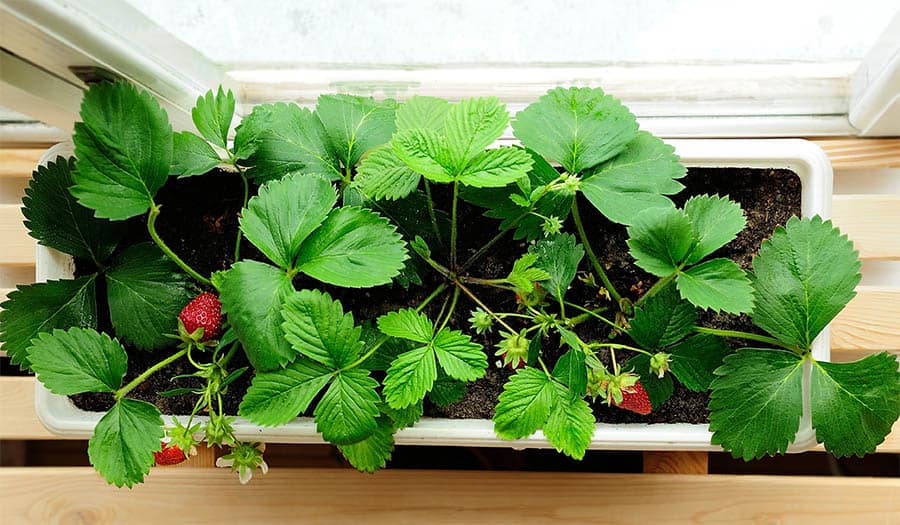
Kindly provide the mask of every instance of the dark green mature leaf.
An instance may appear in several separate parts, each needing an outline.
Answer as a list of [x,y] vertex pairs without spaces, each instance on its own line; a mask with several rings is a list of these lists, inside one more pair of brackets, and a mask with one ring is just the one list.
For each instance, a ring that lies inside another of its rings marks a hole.
[[40,244],[77,257],[90,260],[99,265],[110,256],[124,235],[126,226],[122,223],[93,218],[93,211],[80,205],[68,189],[74,184],[73,175],[75,164],[74,158],[58,157],[44,166],[39,166],[34,172],[25,193],[22,212],[25,218],[24,223],[30,234]]
[[623,368],[632,371],[638,375],[641,384],[647,393],[653,410],[657,409],[670,399],[674,391],[674,384],[670,374],[666,374],[661,378],[650,370],[650,356],[643,354],[638,354],[628,360]]
[[501,439],[511,440],[523,438],[532,434],[542,427],[548,418],[557,394],[557,388],[548,376],[541,370],[529,367],[521,369],[509,379],[505,385],[495,409],[494,422],[494,430]]
[[420,401],[402,409],[394,409],[386,404],[382,404],[381,409],[384,414],[388,415],[393,422],[395,428],[400,429],[412,426],[421,419],[424,413],[424,399]]
[[335,374],[333,381],[317,405],[314,414],[317,429],[326,441],[339,445],[353,444],[363,440],[372,435],[377,429],[376,419],[379,415],[378,405],[380,398],[375,390],[378,386],[378,382],[369,376],[369,371],[356,368]]
[[582,459],[591,442],[595,428],[595,419],[591,408],[581,395],[564,389],[560,389],[548,418],[543,425],[543,431],[548,440],[558,451],[578,460]]
[[665,195],[674,195],[684,188],[677,180],[686,174],[686,169],[680,162],[672,147],[648,132],[641,131],[618,155],[598,166],[582,183],[582,190],[585,196],[601,213],[614,222],[627,225],[633,223],[637,215],[644,210],[652,208],[668,208],[673,206],[671,202]]
[[195,125],[201,135],[218,146],[224,148],[226,147],[228,134],[235,108],[235,97],[230,89],[225,93],[220,85],[215,95],[210,89],[205,95],[198,98],[192,111],[192,118]]
[[387,461],[391,458],[394,446],[394,426],[390,417],[382,416],[377,419],[377,428],[373,434],[359,442],[347,445],[338,445],[338,448],[352,466],[361,471],[371,473],[386,466]]
[[333,210],[322,224],[302,243],[295,267],[313,278],[333,285],[358,288],[376,286],[389,283],[399,272],[408,256],[402,237],[388,221],[377,214],[365,209],[353,207],[346,207]]
[[12,362],[25,370],[30,368],[27,349],[38,334],[56,329],[67,329],[73,327],[97,328],[96,281],[96,274],[71,280],[50,281],[28,285],[19,285],[0,306],[0,339],[3,343],[0,349],[6,351]]
[[320,95],[317,103],[316,114],[324,126],[331,148],[346,168],[355,166],[364,153],[376,147],[387,143],[396,129],[394,124],[396,103],[392,101],[376,102],[372,97],[362,97],[343,94]]
[[284,272],[272,266],[254,261],[241,261],[233,265],[231,269],[213,275],[213,283],[219,291],[222,308],[239,339],[251,364],[257,371],[271,371],[283,366],[296,357],[296,353],[285,338],[281,326],[283,321],[281,313],[283,303],[286,297],[294,291],[290,277]]
[[700,334],[689,338],[673,346],[668,350],[671,354],[670,368],[672,373],[684,386],[693,391],[704,392],[708,390],[711,383],[715,378],[714,371],[721,365],[724,357],[732,351],[727,343],[720,337],[704,334]]
[[[372,356],[365,361],[362,366],[370,370],[385,371],[389,368],[392,362],[401,354],[414,348],[416,345],[410,341],[396,338],[389,338],[381,344],[381,345]],[[375,328],[368,324],[363,325],[362,335],[364,343],[363,354],[367,353],[382,338],[382,334]]]
[[439,131],[443,130],[446,117],[450,107],[450,103],[443,99],[416,95],[405,101],[396,111],[396,123],[398,130],[415,129],[428,129],[434,131]]
[[436,356],[442,368],[450,377],[462,381],[473,381],[483,377],[488,364],[486,355],[481,344],[472,342],[470,337],[457,330],[452,330],[448,328],[444,328],[436,335],[432,344]]
[[533,161],[530,155],[520,148],[508,147],[503,147],[498,149],[492,149],[476,154],[459,175],[458,180],[465,185],[481,188],[492,187],[503,187],[525,176],[531,169]]
[[350,364],[358,358],[363,345],[361,338],[361,329],[355,326],[352,313],[344,313],[341,303],[332,299],[330,295],[316,290],[301,290],[290,295],[285,301],[282,311],[283,323],[282,330],[295,351],[334,370],[340,369]]
[[377,321],[378,329],[383,333],[388,336],[401,338],[421,343],[430,343],[434,337],[434,330],[433,325],[426,315],[417,312],[411,308],[407,308],[396,311],[393,311],[379,317]]
[[717,376],[711,385],[709,428],[713,432],[712,443],[720,445],[735,457],[747,460],[760,458],[766,455],[784,454],[797,433],[802,413],[802,358],[793,353],[779,350],[744,348],[726,357],[722,366],[714,372]]
[[431,389],[437,377],[437,368],[434,349],[430,344],[409,351],[402,354],[394,360],[387,372],[384,382],[383,394],[390,407],[398,409],[404,408],[423,398]]
[[333,152],[325,129],[318,117],[306,108],[301,108],[295,104],[277,103],[266,107],[257,106],[248,118],[238,127],[235,141],[236,149],[241,156],[246,154],[246,164],[252,168],[246,174],[260,182],[279,178],[289,173],[300,172],[307,174],[321,174],[333,180],[339,179],[342,175],[338,159]]
[[744,271],[729,259],[719,258],[709,260],[691,267],[680,273],[676,279],[676,285],[682,297],[698,307],[736,314],[752,311],[753,307],[753,291],[749,280]]
[[[466,98],[450,106],[444,121],[444,130],[448,152],[449,166],[452,166],[455,173],[462,173],[464,168],[478,157],[483,155],[483,150],[500,137],[509,123],[509,116],[504,105],[495,97],[485,97],[483,98]],[[482,160],[474,163],[483,166],[479,171],[490,170],[492,165],[511,164],[508,160],[502,162],[499,158],[493,161]],[[483,186],[502,186],[519,177],[515,177],[500,184],[483,184]],[[478,177],[471,175],[472,180],[492,178],[486,176]],[[498,174],[493,176],[498,182],[504,177]],[[523,175],[529,170],[525,169],[521,174]],[[467,184],[478,186],[479,185],[469,182]]]
[[332,377],[331,370],[309,359],[299,358],[282,369],[271,372],[261,372],[256,374],[239,407],[239,414],[256,424],[267,426],[283,425],[305,412],[316,395],[322,390]]
[[693,232],[691,223],[684,211],[672,207],[670,208],[655,208],[639,213],[627,230],[629,237],[627,243],[637,265],[649,273],[661,277],[666,277],[679,270],[693,245]]
[[437,378],[434,383],[432,389],[427,395],[428,398],[431,402],[440,407],[446,407],[461,400],[467,391],[467,387],[466,383],[451,378],[441,369],[439,369]]
[[118,401],[101,419],[96,426],[88,445],[88,454],[91,463],[107,482],[118,487],[132,485],[143,481],[144,475],[148,474],[155,461],[153,453],[161,450],[161,440],[165,434],[162,417],[158,409],[150,403],[126,398]]
[[561,382],[566,385],[576,394],[582,396],[586,393],[587,381],[587,369],[585,363],[585,355],[582,350],[573,348],[568,351],[558,359],[552,371],[552,375]]
[[561,301],[575,276],[579,265],[584,255],[584,250],[581,245],[577,244],[575,237],[570,234],[559,234],[538,241],[528,249],[529,253],[535,254],[537,258],[535,266],[546,271],[550,276],[545,285],[546,289],[556,298]]
[[401,160],[390,146],[385,146],[375,150],[362,161],[354,179],[354,187],[370,199],[379,200],[396,200],[406,197],[416,190],[421,180],[421,175],[411,169]]
[[817,439],[825,445],[826,450],[838,457],[859,456],[875,452],[877,445],[883,442],[900,415],[900,374],[895,356],[882,352],[851,363],[813,362],[811,377],[812,419]]
[[754,323],[786,344],[809,348],[813,340],[855,295],[854,289],[861,279],[858,253],[854,251],[852,242],[829,222],[817,217],[803,219],[791,218],[785,227],[776,229],[771,239],[762,243],[758,256],[754,258],[751,278],[756,297],[756,303],[752,316]]
[[629,336],[643,348],[651,350],[659,350],[675,343],[691,333],[697,321],[697,316],[695,308],[680,297],[674,285],[670,284],[646,300],[642,308],[635,308],[634,318],[630,322]]
[[291,174],[279,180],[270,181],[261,187],[257,196],[250,199],[240,218],[240,228],[244,235],[271,260],[280,267],[286,270],[292,268],[301,248],[301,244],[317,228],[322,224],[337,201],[337,197],[331,184],[324,177],[317,175]]
[[126,82],[92,84],[84,95],[81,107],[82,122],[76,123],[74,137],[77,170],[74,176],[75,184],[70,190],[81,204],[96,211],[96,217],[121,220],[143,214],[149,209],[156,193],[163,185],[168,177],[172,159],[172,129],[165,112],[147,92],[139,92]]
[[205,174],[215,168],[222,161],[212,146],[202,138],[188,131],[173,134],[173,163],[170,174],[186,177]]
[[577,174],[619,154],[636,136],[638,127],[634,117],[621,103],[598,88],[572,88],[555,88],[518,113],[512,124],[515,136],[527,147],[562,165],[568,173]]
[[178,267],[152,243],[143,243],[128,248],[114,258],[106,274],[107,294],[112,325],[120,339],[142,350],[152,350],[170,345],[172,340],[163,335],[177,333],[177,316],[183,308],[194,296],[189,278],[178,271]]
[[734,239],[747,223],[743,211],[738,203],[725,197],[702,195],[692,197],[684,204],[684,210],[693,225],[697,242],[688,259],[688,264],[693,264],[701,260]]
[[113,392],[119,388],[127,368],[127,356],[124,348],[117,342],[105,334],[101,334],[92,329],[72,328],[66,331],[56,329],[51,333],[43,332],[34,339],[28,353],[32,368],[46,388],[55,394],[69,395],[87,392]]
[[442,183],[453,182],[455,173],[444,165],[449,164],[448,153],[442,143],[442,137],[435,132],[427,129],[410,129],[396,132],[391,142],[392,151],[411,169],[432,181]]

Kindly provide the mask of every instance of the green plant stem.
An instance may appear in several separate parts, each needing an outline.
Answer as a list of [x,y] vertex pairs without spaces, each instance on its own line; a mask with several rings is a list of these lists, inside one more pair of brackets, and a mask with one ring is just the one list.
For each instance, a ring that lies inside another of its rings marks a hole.
[[[239,168],[239,172],[243,183],[243,199],[242,210],[246,208],[249,198],[249,182],[242,169]],[[242,238],[242,233],[239,227],[238,229],[235,243],[234,256],[234,263],[240,260],[240,250]]]
[[680,271],[680,267],[674,273],[657,281],[635,304],[635,306],[639,306],[643,304],[646,300],[653,296],[660,291],[674,279],[675,279]]
[[[598,314],[608,309],[604,308],[600,308],[592,311],[582,308],[583,312],[577,316],[570,318],[565,318],[567,324],[570,328],[578,325],[591,318],[598,318],[603,320],[610,324],[614,324],[607,320]],[[566,304],[572,304],[567,302],[566,302]]]
[[434,232],[439,243],[443,245],[443,241],[438,223],[431,191],[431,186],[428,180],[424,180],[428,209],[429,216]]
[[449,309],[446,314],[443,321],[437,331],[440,332],[447,325],[453,314],[457,305],[460,289],[455,287]]
[[713,335],[724,337],[744,339],[749,340],[766,343],[786,349],[796,353],[800,353],[800,349],[787,345],[772,337],[747,332],[730,330],[718,329],[706,327],[695,327],[694,330],[698,333]]
[[609,348],[611,351],[615,349],[622,349],[631,351],[643,354],[648,356],[652,356],[653,354],[643,349],[627,345],[614,343],[593,343],[588,345],[589,347],[594,348]]
[[565,304],[578,310],[584,312],[584,315],[589,315],[605,323],[615,329],[621,331],[625,331],[625,328],[607,319],[599,314],[600,309],[594,310],[590,310],[580,305],[566,301]]
[[514,329],[488,307],[473,293],[458,280],[454,281],[454,282],[459,289],[464,293],[483,310],[493,317],[494,319],[511,333],[516,333],[518,332]]
[[151,237],[160,249],[174,262],[188,274],[196,280],[205,285],[210,286],[213,285],[208,278],[204,277],[188,265],[175,254],[165,243],[160,237],[156,230],[156,220],[160,213],[160,207],[151,201],[151,206],[148,218],[147,228]]
[[621,307],[620,304],[622,298],[610,281],[590,244],[580,216],[577,198],[573,200],[572,211],[573,219],[580,239],[590,262],[609,293],[616,303],[617,307]]
[[468,268],[482,256],[495,244],[503,238],[506,234],[517,226],[519,222],[530,214],[530,212],[525,212],[516,218],[499,232],[485,244],[460,267],[460,271],[464,271]]
[[144,381],[151,375],[162,368],[186,355],[188,349],[183,349],[162,360],[149,368],[130,382],[115,392],[115,399],[119,400]]
[[452,206],[451,217],[451,236],[450,243],[451,241],[450,254],[450,268],[455,269],[457,260],[457,220],[458,198],[459,185],[458,181],[454,181],[453,186]]

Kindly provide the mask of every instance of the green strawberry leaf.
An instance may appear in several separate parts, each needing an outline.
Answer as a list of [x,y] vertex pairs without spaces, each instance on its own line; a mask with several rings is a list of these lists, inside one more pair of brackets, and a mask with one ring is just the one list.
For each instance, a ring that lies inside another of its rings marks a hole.
[[550,279],[550,274],[546,271],[542,269],[533,267],[537,260],[538,256],[532,253],[526,253],[514,261],[512,269],[505,280],[517,288],[527,293],[533,290],[536,283]]
[[493,187],[491,188],[503,187],[527,175],[533,164],[531,156],[521,148],[507,147],[496,149],[487,150],[476,154],[459,175],[458,180],[465,185],[480,188]]
[[67,329],[73,327],[97,328],[96,275],[90,275],[71,280],[50,281],[28,285],[20,285],[8,295],[7,300],[0,304],[0,339],[3,343],[0,349],[6,352],[12,363],[18,365],[24,370],[31,368],[27,351],[33,339],[41,333],[50,332],[56,329]]
[[439,132],[443,130],[446,117],[451,105],[448,101],[439,98],[416,95],[407,100],[396,109],[396,123],[398,130],[417,129],[426,129]]
[[222,148],[226,148],[228,135],[235,108],[235,99],[231,90],[224,92],[221,86],[214,95],[211,89],[204,95],[198,98],[191,113],[193,122],[201,135],[211,142]]
[[680,162],[673,148],[648,132],[641,131],[618,155],[600,165],[582,181],[582,190],[585,196],[601,213],[612,221],[621,224],[632,224],[639,213],[649,208],[671,208],[673,205],[666,195],[674,195],[684,188],[677,180],[686,175],[686,169]]
[[300,358],[285,367],[271,372],[260,372],[256,374],[239,407],[239,415],[248,419],[255,424],[266,426],[276,426],[285,424],[306,411],[315,396],[322,390],[332,377],[332,370],[308,359]]
[[649,273],[661,277],[666,277],[679,270],[692,248],[694,241],[692,225],[684,211],[671,207],[664,208],[652,208],[637,215],[627,230],[629,237],[627,243],[637,265]]
[[568,351],[558,359],[552,371],[552,375],[562,383],[566,385],[571,389],[573,393],[581,396],[585,395],[587,386],[587,370],[585,362],[585,355],[583,351],[573,348]]
[[424,413],[424,399],[418,402],[401,409],[394,409],[385,403],[380,407],[383,413],[389,416],[394,423],[395,428],[400,429],[412,426],[421,419]]
[[231,269],[213,275],[213,283],[219,291],[222,310],[227,316],[251,364],[257,371],[271,371],[283,366],[295,358],[297,354],[285,338],[281,327],[283,322],[281,311],[284,300],[294,291],[291,279],[285,272],[269,265],[255,261],[241,261],[233,265]]
[[670,368],[673,375],[688,389],[699,392],[706,392],[715,378],[714,371],[721,365],[725,356],[731,352],[731,348],[722,338],[705,334],[700,334],[688,338],[672,347],[667,351],[671,354]]
[[341,369],[352,363],[359,357],[363,344],[361,340],[361,329],[355,326],[352,313],[344,313],[341,303],[332,299],[330,295],[316,290],[303,290],[292,294],[285,300],[282,311],[284,322],[282,327],[285,337],[295,351],[334,370]]
[[461,400],[465,395],[467,391],[467,387],[466,383],[451,378],[441,369],[439,368],[437,378],[433,384],[431,391],[428,392],[427,397],[431,402],[440,407],[446,407]]
[[378,382],[369,376],[369,372],[361,369],[351,369],[335,374],[332,382],[314,410],[314,417],[318,431],[326,441],[340,446],[360,442],[375,433],[377,429],[376,419],[379,415],[378,405],[380,398],[375,390],[378,386]]
[[639,381],[647,393],[653,410],[657,409],[670,399],[674,392],[674,384],[670,374],[666,374],[661,378],[650,370],[650,356],[643,354],[638,354],[628,360],[625,365],[624,369],[629,370],[635,373],[639,376]]
[[112,254],[126,232],[124,223],[94,218],[93,211],[80,205],[69,191],[70,187],[74,184],[73,175],[75,164],[74,158],[57,157],[56,161],[51,161],[45,166],[38,166],[33,175],[25,192],[22,211],[29,234],[41,244],[76,257],[90,260],[99,266]]
[[644,302],[643,307],[635,308],[634,317],[630,322],[629,335],[637,344],[646,349],[653,350],[660,350],[681,340],[692,332],[697,320],[697,315],[694,307],[680,297],[675,287],[670,284]]
[[446,183],[453,182],[455,174],[445,166],[449,164],[448,153],[443,145],[442,137],[434,131],[426,129],[408,129],[397,132],[392,139],[391,147],[395,155],[413,171],[420,174],[427,179],[439,183]]
[[744,271],[729,259],[718,258],[709,260],[691,267],[680,273],[676,279],[676,285],[682,297],[697,307],[736,314],[747,312],[753,310],[753,289]]
[[900,416],[900,374],[895,356],[882,352],[851,363],[813,362],[811,375],[812,419],[818,441],[824,443],[826,450],[838,457],[859,456],[875,452],[877,447],[891,431],[893,425]]
[[172,129],[166,114],[148,93],[136,89],[126,82],[108,83],[104,82],[91,85],[84,95],[81,107],[82,122],[75,123],[74,141],[76,161],[75,184],[70,191],[83,206],[94,210],[97,217],[118,220],[126,219],[146,213],[152,205],[154,196],[167,180],[172,160]]
[[57,329],[51,333],[43,332],[34,339],[28,351],[28,355],[32,368],[46,388],[57,395],[69,395],[87,392],[114,392],[119,388],[127,368],[128,359],[124,348],[117,342],[105,334],[101,334],[92,329],[72,328],[66,331]]
[[360,471],[371,473],[384,467],[391,456],[394,446],[394,426],[390,417],[382,416],[377,419],[377,427],[373,434],[359,442],[346,445],[338,445],[338,448],[351,465]]
[[173,134],[173,163],[170,174],[185,177],[202,175],[212,170],[222,162],[218,154],[206,140],[188,131]]
[[142,350],[152,350],[170,345],[172,340],[164,335],[177,333],[177,316],[183,308],[196,295],[192,290],[190,278],[179,272],[178,267],[152,243],[142,243],[128,248],[115,257],[106,273],[107,293],[111,321],[117,336],[122,340]]
[[396,104],[392,101],[376,102],[372,97],[360,97],[343,94],[319,95],[316,114],[324,126],[331,147],[346,169],[355,166],[365,152],[389,142],[396,128],[394,124]]
[[576,243],[575,237],[570,234],[558,234],[538,241],[528,248],[528,252],[537,256],[535,266],[546,271],[550,277],[544,285],[551,295],[562,301],[567,290],[574,279],[579,265],[585,253],[583,247]]
[[784,228],[777,228],[770,239],[762,243],[758,256],[754,258],[751,279],[756,298],[752,316],[754,323],[784,343],[808,349],[813,340],[855,295],[854,289],[861,279],[859,259],[851,241],[829,222],[817,217],[803,219],[792,217]]
[[396,311],[393,311],[379,317],[377,321],[378,329],[383,333],[388,336],[400,338],[421,343],[430,343],[434,337],[434,329],[431,320],[424,314],[419,313],[411,308],[407,308]]
[[411,194],[417,189],[421,179],[421,175],[411,169],[401,160],[390,146],[384,146],[375,150],[362,161],[353,182],[353,186],[368,198],[376,200],[394,200],[401,199]]
[[578,460],[582,460],[590,444],[595,430],[595,418],[590,406],[580,395],[560,387],[555,402],[547,420],[543,425],[543,431],[548,440],[558,451]]
[[521,369],[508,380],[499,397],[499,401],[495,408],[494,423],[494,429],[498,437],[507,440],[513,440],[526,437],[534,433],[546,423],[557,395],[557,388],[549,377],[542,370],[527,367]]
[[452,330],[448,328],[444,328],[436,335],[432,344],[434,352],[442,368],[451,378],[461,381],[473,381],[484,376],[488,363],[482,345],[472,342],[470,337],[457,330]]
[[714,372],[716,376],[711,385],[709,428],[713,432],[712,443],[720,445],[736,458],[757,459],[767,455],[784,454],[798,432],[802,410],[802,391],[803,359],[794,353],[778,350],[744,348],[724,358],[724,364]]
[[434,347],[429,344],[406,352],[397,357],[388,369],[383,384],[383,394],[389,406],[396,409],[400,409],[410,406],[423,398],[431,389],[437,377],[437,368]]
[[161,414],[155,406],[146,402],[127,398],[118,400],[115,404],[99,421],[88,444],[88,454],[91,463],[107,482],[118,487],[127,486],[142,482],[144,477],[155,463],[153,452],[161,451],[161,440],[165,435]]
[[562,165],[568,173],[577,174],[619,154],[636,136],[638,128],[635,118],[621,103],[598,88],[573,88],[555,88],[518,113],[512,124],[514,134],[524,145],[545,157]]
[[[482,167],[474,173],[496,170],[503,165],[515,165],[510,156],[506,161],[499,155],[495,156],[495,160],[485,160],[482,156],[485,149],[500,137],[509,123],[509,116],[504,105],[496,97],[468,98],[450,106],[444,121],[444,129],[448,154],[449,166],[453,166],[453,172],[457,174],[464,173],[464,168],[471,163]],[[494,179],[497,184],[483,184],[483,186],[501,186],[513,181],[516,177],[510,178],[507,170],[505,183],[498,184],[504,177],[499,172],[491,176],[483,175],[482,180]],[[476,181],[480,178],[472,173],[469,177],[471,181]],[[466,182],[470,185],[479,186],[479,184]],[[482,157],[482,160],[476,161],[476,157]],[[527,173],[527,167],[520,175]]]
[[697,242],[687,261],[688,264],[695,264],[736,238],[737,234],[744,229],[746,222],[743,211],[739,204],[725,197],[703,195],[691,197],[684,205],[684,210],[693,225]]
[[273,114],[277,111],[274,104],[261,104],[253,107],[251,113],[243,117],[235,130],[235,135],[233,149],[235,157],[240,160],[245,161],[251,157],[256,151],[262,135],[268,130],[269,122],[274,120]]

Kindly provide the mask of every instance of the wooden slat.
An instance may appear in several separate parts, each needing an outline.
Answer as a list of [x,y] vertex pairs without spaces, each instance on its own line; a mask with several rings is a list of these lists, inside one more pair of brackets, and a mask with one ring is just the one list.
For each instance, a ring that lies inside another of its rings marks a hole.
[[848,169],[895,168],[900,167],[900,139],[852,139],[813,139],[827,154],[835,170]]
[[857,290],[857,295],[837,317],[832,324],[831,347],[834,354],[840,353],[859,358],[867,354],[882,350],[900,352],[900,287],[860,286]]
[[46,430],[37,418],[34,409],[34,377],[22,377],[0,376],[0,439],[62,439]]
[[885,478],[838,478],[795,476],[764,476],[494,472],[386,470],[370,475],[335,469],[275,469],[243,486],[226,470],[154,469],[146,484],[129,491],[108,486],[94,471],[83,468],[8,468],[0,470],[0,503],[5,518],[15,523],[159,523],[162,512],[177,508],[177,521],[193,523],[286,523],[298,520],[307,523],[544,523],[560,521],[575,523],[786,523],[799,524],[854,523],[889,523],[900,514],[900,480]]
[[17,177],[26,178],[30,177],[40,158],[47,148],[38,149],[34,149],[0,149],[0,178],[13,177]]
[[900,259],[900,195],[834,195],[832,214],[834,224],[854,242],[855,247],[860,253],[862,259]]
[[708,452],[671,452],[645,451],[643,454],[643,472],[653,474],[685,474],[702,475],[708,473]]
[[28,234],[23,222],[20,204],[5,204],[0,206],[0,247],[0,265],[33,265],[35,260],[35,241]]

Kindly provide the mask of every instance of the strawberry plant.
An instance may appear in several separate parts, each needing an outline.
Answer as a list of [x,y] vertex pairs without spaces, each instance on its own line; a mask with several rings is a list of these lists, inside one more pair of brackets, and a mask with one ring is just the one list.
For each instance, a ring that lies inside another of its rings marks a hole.
[[[645,416],[666,403],[678,384],[694,392],[708,392],[712,441],[745,460],[786,452],[807,406],[818,440],[837,457],[874,452],[900,414],[900,375],[895,359],[883,352],[854,363],[821,363],[811,355],[812,342],[853,296],[861,267],[851,242],[822,218],[792,218],[761,245],[749,272],[719,253],[747,226],[740,204],[720,195],[695,195],[678,208],[669,197],[679,194],[686,171],[671,147],[640,128],[628,109],[598,88],[556,88],[516,115],[511,127],[521,146],[491,147],[511,123],[506,108],[495,97],[449,101],[416,95],[402,103],[345,95],[322,95],[314,110],[283,103],[258,105],[230,135],[236,100],[221,88],[198,99],[192,115],[197,132],[174,132],[156,100],[125,83],[101,83],[87,90],[74,136],[75,156],[37,169],[23,202],[27,228],[39,243],[75,257],[77,277],[18,287],[1,307],[0,339],[9,356],[56,394],[106,393],[111,402],[87,448],[92,463],[109,482],[121,486],[141,482],[152,466],[180,463],[202,442],[231,448],[217,463],[234,471],[242,482],[267,469],[261,443],[240,441],[233,428],[236,416],[262,426],[283,425],[302,415],[359,470],[373,472],[391,459],[396,431],[415,424],[431,407],[455,404],[489,370],[491,359],[509,375],[492,414],[498,437],[519,440],[541,430],[554,448],[576,459],[584,456],[596,431],[595,406],[604,405]],[[157,195],[172,180],[199,177],[212,187],[224,171],[239,177],[243,190],[238,230],[229,242],[225,270],[204,274],[167,244],[156,225],[166,212]],[[586,210],[627,231],[627,247],[636,267],[657,279],[647,290],[617,290],[584,218]],[[164,418],[157,406],[134,397],[139,386],[177,361],[188,367],[192,385],[158,393],[191,400],[190,414]],[[399,299],[373,316],[346,308],[347,297],[390,285]],[[743,331],[704,326],[703,311],[749,316],[758,331]],[[510,239],[521,241],[502,273],[480,273],[480,262]],[[466,206],[500,223],[487,235],[466,228]],[[225,409],[238,379],[253,375],[235,415]],[[129,369],[130,361],[145,351],[162,358],[141,371]]]

